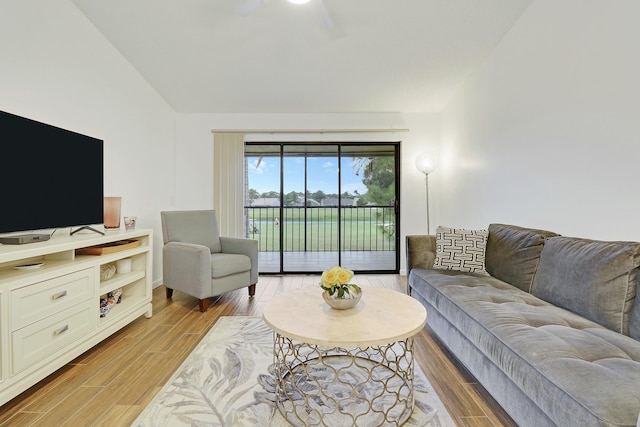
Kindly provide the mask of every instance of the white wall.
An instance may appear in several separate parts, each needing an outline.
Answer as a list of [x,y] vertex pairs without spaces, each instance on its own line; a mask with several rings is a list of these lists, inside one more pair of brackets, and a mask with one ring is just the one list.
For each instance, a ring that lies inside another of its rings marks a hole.
[[[154,284],[158,284],[161,277],[161,236],[159,210],[171,205],[174,188],[174,112],[167,104],[95,28],[69,0],[3,1],[0,16],[0,110],[23,116],[104,140],[105,195],[123,196],[123,215],[137,215],[139,228],[153,228],[155,237]],[[45,182],[34,184],[46,188]]]
[[535,0],[476,74],[469,78],[442,114],[442,154],[444,163],[430,181],[438,188],[433,210],[438,224],[461,227],[485,227],[493,221],[548,229],[565,235],[610,240],[640,240],[640,198],[637,193],[640,152],[640,26],[636,23],[640,12],[640,2],[633,0]]
[[424,176],[414,168],[414,159],[418,154],[427,149],[436,147],[439,139],[439,114],[178,114],[176,124],[176,209],[213,209],[213,129],[351,129],[408,128],[410,132],[353,134],[292,135],[288,134],[273,135],[269,134],[248,135],[246,140],[263,141],[401,141],[401,248],[401,270],[404,274],[404,236],[408,234],[422,234],[426,232]]
[[[635,224],[640,202],[634,194],[640,148],[638,121],[640,110],[640,57],[637,53],[640,29],[633,20],[640,12],[640,3],[633,0],[535,0],[479,70],[468,79],[442,114],[176,114],[69,0],[4,1],[0,18],[0,109],[103,139],[105,143],[105,194],[123,196],[123,214],[137,214],[140,226],[155,230],[154,285],[161,279],[159,210],[175,208],[209,208],[213,207],[212,128],[410,128],[409,133],[323,136],[327,140],[402,140],[401,236],[426,232],[424,177],[413,168],[416,154],[440,144],[441,166],[430,176],[432,224],[483,228],[493,221],[554,230],[563,234],[606,239],[640,240],[640,228]],[[404,272],[404,245],[400,264]]]

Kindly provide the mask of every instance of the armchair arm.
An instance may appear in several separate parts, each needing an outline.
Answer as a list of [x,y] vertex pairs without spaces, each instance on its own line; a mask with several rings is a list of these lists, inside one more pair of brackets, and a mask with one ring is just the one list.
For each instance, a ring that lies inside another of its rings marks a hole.
[[211,293],[211,253],[208,247],[201,245],[179,242],[169,242],[163,248],[163,279],[164,285],[168,288],[179,290],[200,299],[209,297]]
[[225,253],[242,254],[248,256],[251,260],[251,269],[250,276],[251,284],[256,284],[258,281],[258,241],[253,239],[225,237],[220,237],[220,239],[222,250],[221,252]]
[[407,273],[408,278],[411,269],[416,268],[432,268],[435,259],[436,249],[436,244],[435,236],[431,235],[406,235],[406,251]]

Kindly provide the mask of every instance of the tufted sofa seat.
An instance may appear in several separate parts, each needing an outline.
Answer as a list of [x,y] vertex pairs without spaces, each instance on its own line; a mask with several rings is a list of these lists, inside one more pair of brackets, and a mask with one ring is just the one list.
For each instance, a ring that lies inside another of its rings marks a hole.
[[[640,325],[640,303],[636,305],[637,274],[640,263],[640,244],[597,242],[580,239],[563,238],[554,243],[556,249],[549,249],[552,258],[543,256],[545,242],[558,237],[555,233],[493,223],[489,228],[486,265],[491,275],[430,268],[435,252],[435,238],[431,236],[407,236],[408,292],[428,309],[428,325],[442,341],[504,408],[520,426],[636,426],[640,411],[640,341],[628,334],[636,335],[636,327]],[[608,288],[604,297],[590,287],[578,290],[593,297],[567,299],[590,279],[582,276],[589,267],[576,266],[574,258],[589,265],[606,264],[587,274],[597,276],[597,286],[619,286],[625,288],[617,293]],[[555,271],[564,285],[558,285],[551,290],[539,280],[555,281],[547,276]],[[605,250],[613,253],[620,252],[607,260],[600,251]],[[562,252],[567,250],[567,260],[557,267]],[[594,301],[601,301],[606,311],[594,306]],[[616,306],[608,297],[615,294],[619,300]],[[506,276],[519,286],[505,282]],[[598,272],[607,271],[603,280]],[[575,306],[578,313],[565,306]],[[580,284],[570,283],[576,278]],[[612,269],[606,263],[615,264]]]

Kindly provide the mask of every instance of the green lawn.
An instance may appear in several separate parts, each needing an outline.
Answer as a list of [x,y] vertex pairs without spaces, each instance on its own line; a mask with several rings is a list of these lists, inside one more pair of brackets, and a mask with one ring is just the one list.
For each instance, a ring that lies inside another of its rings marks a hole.
[[[259,251],[280,251],[280,232],[283,232],[283,246],[285,251],[338,251],[338,208],[284,208],[284,218],[279,218],[280,211],[276,208],[250,208],[249,213],[249,237],[259,240]],[[392,207],[359,207],[357,208],[342,208],[341,217],[342,228],[341,233],[342,243],[342,250],[354,251],[361,250],[395,250],[395,223]]]

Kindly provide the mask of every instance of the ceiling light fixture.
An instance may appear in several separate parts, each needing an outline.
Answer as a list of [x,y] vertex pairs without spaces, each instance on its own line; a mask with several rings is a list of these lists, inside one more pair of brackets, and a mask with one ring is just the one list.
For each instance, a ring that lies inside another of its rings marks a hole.
[[291,3],[296,4],[304,4],[309,2],[311,0],[287,0]]

